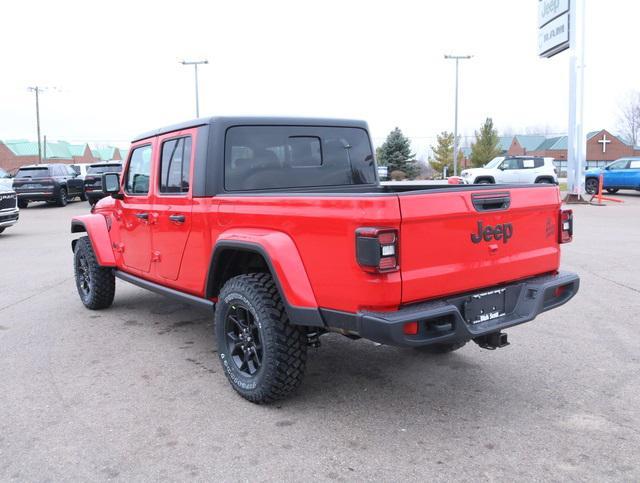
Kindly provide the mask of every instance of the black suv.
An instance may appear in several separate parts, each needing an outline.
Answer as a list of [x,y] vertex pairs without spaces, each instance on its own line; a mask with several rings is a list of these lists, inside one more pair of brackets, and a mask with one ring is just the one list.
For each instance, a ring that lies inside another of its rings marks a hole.
[[122,169],[122,163],[110,162],[107,163],[103,163],[91,164],[88,168],[84,180],[84,185],[85,195],[89,202],[93,206],[99,200],[105,196],[102,191],[102,173],[115,172],[120,173]]
[[25,209],[30,201],[42,201],[53,202],[60,206],[65,206],[70,199],[78,197],[85,202],[83,181],[70,166],[63,164],[41,164],[21,167],[16,174],[12,187],[18,196],[18,206]]

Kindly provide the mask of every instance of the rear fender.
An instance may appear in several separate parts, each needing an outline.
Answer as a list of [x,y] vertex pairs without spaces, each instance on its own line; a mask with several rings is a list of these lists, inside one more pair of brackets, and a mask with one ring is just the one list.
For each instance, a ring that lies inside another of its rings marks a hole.
[[216,241],[213,252],[207,280],[206,296],[210,298],[217,297],[221,284],[214,274],[226,250],[245,250],[261,255],[269,269],[279,290],[291,321],[297,325],[324,326],[313,291],[301,258],[293,240],[286,234],[282,232],[262,229],[231,229],[221,234]]
[[[100,214],[89,214],[72,218],[71,225],[71,233],[77,233],[86,232],[90,240],[99,265],[102,266],[116,266],[115,258],[105,217]],[[72,240],[72,249],[75,249],[76,240]]]

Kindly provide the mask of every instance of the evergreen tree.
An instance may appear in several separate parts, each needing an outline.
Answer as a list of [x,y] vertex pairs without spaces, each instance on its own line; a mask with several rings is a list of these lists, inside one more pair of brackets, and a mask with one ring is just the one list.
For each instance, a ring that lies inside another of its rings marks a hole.
[[502,154],[499,144],[499,138],[497,130],[495,129],[491,118],[487,118],[481,127],[479,132],[475,132],[476,142],[472,143],[470,160],[473,167],[481,167],[496,157]]
[[388,166],[388,172],[401,171],[410,179],[415,178],[420,171],[415,159],[415,154],[411,152],[410,141],[397,126],[387,137],[385,143],[376,150],[378,164],[382,166]]
[[431,166],[438,174],[442,175],[444,167],[447,167],[447,176],[453,176],[453,150],[454,134],[450,132],[444,131],[441,134],[437,135],[437,146],[431,146],[433,153],[433,158],[429,158],[429,162]]

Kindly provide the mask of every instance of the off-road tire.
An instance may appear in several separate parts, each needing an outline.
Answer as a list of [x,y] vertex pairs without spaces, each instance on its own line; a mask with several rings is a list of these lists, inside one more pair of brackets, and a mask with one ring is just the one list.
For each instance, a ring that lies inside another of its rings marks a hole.
[[452,352],[460,349],[465,346],[467,342],[465,340],[464,342],[450,343],[446,343],[434,344],[426,346],[418,347],[416,349],[422,352],[434,354],[443,354]]
[[66,188],[60,188],[58,195],[55,202],[57,206],[62,207],[66,206],[68,202],[67,193]]
[[535,181],[535,184],[554,184],[554,182],[549,178],[540,178]]
[[[269,273],[252,273],[233,277],[226,282],[219,295],[215,313],[215,330],[220,360],[226,376],[233,388],[244,398],[254,403],[268,403],[289,396],[301,383],[304,375],[307,353],[307,336],[303,329],[290,323],[278,289]],[[254,317],[254,325],[257,330],[262,353],[260,368],[252,375],[242,372],[233,358],[229,347],[227,327],[228,319],[238,306]]]
[[614,194],[618,192],[619,190],[620,189],[610,188],[606,188],[606,191],[611,194]]
[[[76,285],[81,300],[86,307],[92,310],[98,310],[108,308],[113,303],[115,292],[115,277],[112,269],[108,267],[101,267],[98,263],[90,241],[88,237],[84,236],[77,240],[74,252],[74,270]],[[89,277],[87,280],[83,278],[83,271],[87,269]]]
[[490,178],[480,178],[476,180],[475,179],[474,184],[494,184],[494,182],[492,182]]
[[18,207],[21,209],[25,209],[28,207],[29,201],[27,200],[20,200],[19,198],[18,203]]

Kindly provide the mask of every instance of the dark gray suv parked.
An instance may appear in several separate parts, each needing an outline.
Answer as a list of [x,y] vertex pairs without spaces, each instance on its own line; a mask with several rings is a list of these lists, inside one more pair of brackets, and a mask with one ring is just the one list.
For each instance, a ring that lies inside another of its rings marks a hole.
[[86,202],[83,181],[71,167],[65,164],[41,164],[21,167],[16,174],[12,187],[18,196],[18,206],[25,209],[30,201],[45,201],[55,203],[59,206],[65,206],[70,199],[77,197]]

